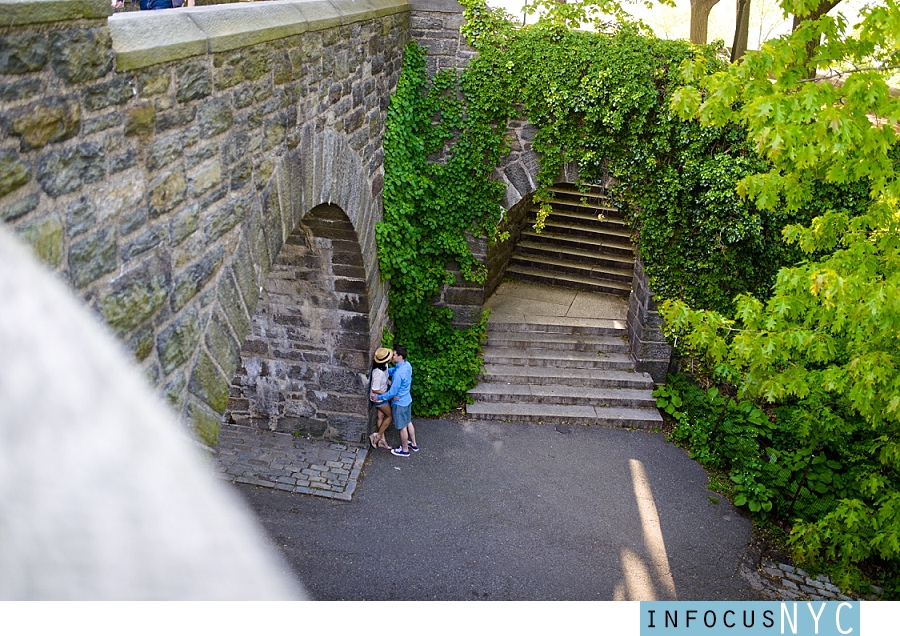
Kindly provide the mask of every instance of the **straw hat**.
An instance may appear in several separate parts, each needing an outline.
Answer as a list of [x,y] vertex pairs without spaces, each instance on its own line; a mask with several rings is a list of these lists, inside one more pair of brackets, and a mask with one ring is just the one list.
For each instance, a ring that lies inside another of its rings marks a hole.
[[381,347],[376,350],[374,359],[376,363],[381,364],[388,362],[391,358],[393,353],[391,349]]

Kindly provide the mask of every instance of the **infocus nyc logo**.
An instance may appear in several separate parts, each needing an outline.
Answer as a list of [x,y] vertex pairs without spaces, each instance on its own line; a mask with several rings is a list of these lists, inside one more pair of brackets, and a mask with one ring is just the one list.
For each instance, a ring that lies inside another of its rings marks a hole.
[[641,623],[640,636],[675,636],[686,635],[721,636],[769,636],[780,635],[803,636],[860,636],[860,604],[856,602],[832,601],[815,601],[811,602],[640,602]]

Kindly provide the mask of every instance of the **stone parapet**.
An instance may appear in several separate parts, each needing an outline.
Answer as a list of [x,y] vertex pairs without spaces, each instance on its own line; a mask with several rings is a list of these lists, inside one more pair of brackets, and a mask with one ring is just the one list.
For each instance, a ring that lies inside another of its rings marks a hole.
[[525,222],[532,205],[532,198],[529,192],[514,205],[507,209],[498,227],[499,232],[508,232],[510,236],[507,240],[488,245],[486,264],[488,271],[487,277],[484,287],[484,298],[489,298],[501,283],[515,247],[525,226]]
[[108,19],[118,71],[137,69],[208,53],[222,52],[274,41],[312,31],[318,31],[358,23],[408,11],[411,6],[404,0],[275,0],[263,3],[245,3],[185,8],[175,11],[129,12],[114,15]]
[[635,361],[636,371],[649,373],[658,385],[665,382],[672,356],[672,348],[666,341],[662,331],[662,320],[659,315],[647,277],[638,253],[635,260],[632,288],[629,298],[629,307],[627,317],[628,336],[631,349],[631,354]]
[[107,0],[0,0],[0,28],[77,20],[82,19],[91,20],[105,18],[111,14],[113,10]]
[[460,29],[464,22],[463,7],[455,0],[411,0],[410,5],[411,12],[410,27],[410,37],[427,49],[426,68],[430,75],[445,70],[463,70],[467,65],[469,60],[477,54],[468,44]]
[[[456,262],[447,263],[447,270],[454,274],[454,282],[448,285],[443,285],[433,305],[450,308],[454,312],[453,326],[458,329],[468,328],[478,323],[481,318],[485,296],[485,288],[483,284],[467,281]],[[466,238],[469,248],[473,255],[480,263],[485,264],[487,257],[487,241],[483,238],[477,238],[467,233]]]

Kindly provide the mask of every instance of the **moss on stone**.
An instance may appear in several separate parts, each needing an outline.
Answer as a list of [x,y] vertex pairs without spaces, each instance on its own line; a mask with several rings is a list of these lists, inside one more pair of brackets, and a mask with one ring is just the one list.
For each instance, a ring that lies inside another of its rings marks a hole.
[[228,399],[228,382],[223,378],[215,367],[210,357],[205,351],[201,351],[190,377],[189,388],[191,393],[202,400],[218,413],[224,413],[227,407]]
[[140,324],[149,317],[162,305],[166,298],[167,291],[159,279],[138,280],[118,291],[110,294],[103,298],[100,303],[101,312],[106,322],[115,330],[120,333],[126,333]]
[[157,339],[157,349],[160,361],[165,373],[170,373],[189,359],[197,348],[200,336],[200,324],[197,312],[194,310],[189,312],[163,331]]
[[61,260],[63,251],[63,226],[58,216],[54,214],[52,215],[20,228],[17,233],[25,242],[32,246],[34,252],[39,259],[54,268],[58,266]]
[[179,408],[182,404],[184,398],[183,393],[186,383],[184,374],[179,372],[165,387],[164,392],[167,401],[174,407]]
[[126,111],[125,122],[125,136],[142,136],[151,134],[153,130],[156,111],[155,107],[153,103],[147,103],[134,106]]
[[14,150],[0,152],[0,196],[3,196],[19,188],[27,183],[30,179],[30,168],[29,164],[22,162]]
[[137,78],[139,89],[139,93],[141,97],[148,97],[161,94],[167,91],[171,81],[170,70],[167,68],[147,71],[140,73]]
[[220,423],[219,418],[207,412],[197,405],[192,404],[189,417],[193,428],[199,439],[208,446],[213,447],[217,446],[220,428]]
[[71,138],[78,132],[81,121],[80,107],[77,102],[55,98],[50,98],[31,106],[27,109],[19,112],[12,122],[12,131],[22,139],[23,149],[29,149],[40,148],[52,142],[56,142]]

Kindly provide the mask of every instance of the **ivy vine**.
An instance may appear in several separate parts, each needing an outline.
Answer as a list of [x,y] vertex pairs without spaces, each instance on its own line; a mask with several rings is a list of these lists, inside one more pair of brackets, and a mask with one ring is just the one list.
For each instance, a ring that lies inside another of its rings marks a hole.
[[385,157],[384,218],[376,227],[379,263],[382,275],[389,283],[390,314],[394,322],[393,343],[406,345],[415,372],[412,390],[414,413],[421,416],[439,415],[458,405],[481,369],[480,344],[484,337],[487,313],[470,329],[454,329],[452,309],[433,304],[443,285],[454,283],[457,274],[447,268],[453,265],[465,281],[484,282],[486,270],[470,251],[466,236],[494,238],[501,213],[500,201],[504,185],[490,181],[492,169],[500,159],[504,143],[492,125],[496,114],[489,109],[465,106],[464,87],[454,71],[441,72],[429,79],[426,72],[424,50],[413,41],[406,49],[403,69],[388,111],[384,147]]

